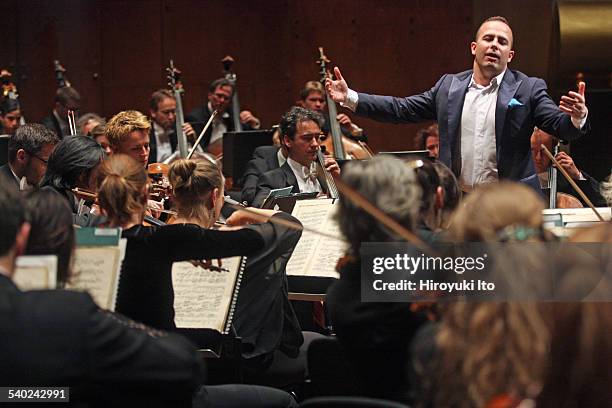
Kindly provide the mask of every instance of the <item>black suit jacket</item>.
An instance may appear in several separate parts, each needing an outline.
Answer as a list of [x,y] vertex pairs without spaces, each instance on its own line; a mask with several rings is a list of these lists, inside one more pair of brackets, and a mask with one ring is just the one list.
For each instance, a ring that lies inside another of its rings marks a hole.
[[279,168],[278,155],[279,146],[260,146],[255,149],[251,160],[246,165],[245,172],[243,178],[242,185],[241,200],[246,202],[250,205],[254,200],[257,189],[257,183],[261,175],[271,170]]
[[[194,109],[185,118],[185,122],[190,123],[194,130],[197,138],[203,129],[206,123],[209,119],[212,113],[208,109],[208,104],[206,104]],[[222,119],[228,131],[234,131],[233,118],[231,110],[227,110],[228,116]],[[212,134],[212,124],[205,134],[199,145],[204,149],[209,145]],[[243,130],[253,130],[250,126],[246,124],[243,124]],[[224,113],[219,113],[219,115],[224,115]]]
[[[569,115],[561,111],[548,94],[546,84],[542,79],[527,76],[519,71],[507,70],[500,85],[495,112],[495,130],[498,173],[500,179],[509,179],[525,183],[537,190],[541,191],[531,153],[530,138],[535,126],[563,140],[575,140],[589,130],[588,120],[581,130],[575,128]],[[461,168],[460,145],[461,117],[465,97],[472,75],[472,69],[458,74],[445,74],[432,89],[421,94],[403,98],[363,94],[359,92],[356,113],[376,120],[396,123],[415,122],[434,120],[438,121],[440,137],[440,153],[439,160],[453,170],[458,177]]]
[[10,168],[8,163],[4,164],[6,165],[0,166],[0,178],[5,179],[0,181],[7,182],[14,185],[15,187],[19,188],[19,183],[15,178]]
[[65,136],[67,136],[62,133],[61,127],[57,119],[53,113],[50,114],[50,115],[46,117],[41,120],[41,124],[42,124],[46,127],[52,131],[61,139]]
[[69,291],[36,291],[22,292],[5,275],[0,275],[0,383],[4,386],[70,386],[70,405],[85,401],[92,406],[127,406],[126,401],[131,401],[134,406],[191,406],[191,393],[204,379],[202,362],[193,346],[182,337],[158,331],[98,308],[89,294]]
[[[600,189],[599,182],[582,170],[581,172],[585,180],[574,180],[580,189],[582,190],[595,207],[606,207],[607,203],[600,193]],[[559,192],[570,194],[579,199],[586,208],[588,205],[563,176],[559,173],[558,175],[557,188]]]
[[[154,125],[152,121],[151,127],[149,147],[150,145],[150,151],[149,155],[148,164],[155,163],[157,162],[157,143]],[[176,131],[174,131],[169,134],[169,138],[171,146],[172,152],[176,151],[177,147],[177,140]]]
[[[260,177],[257,183],[257,190],[254,198],[252,204],[253,207],[261,207],[267,197],[272,189],[277,189],[292,186],[292,193],[300,193],[299,186],[296,178],[287,161],[283,166],[265,173]],[[323,192],[327,192],[326,185],[324,180],[319,179]]]

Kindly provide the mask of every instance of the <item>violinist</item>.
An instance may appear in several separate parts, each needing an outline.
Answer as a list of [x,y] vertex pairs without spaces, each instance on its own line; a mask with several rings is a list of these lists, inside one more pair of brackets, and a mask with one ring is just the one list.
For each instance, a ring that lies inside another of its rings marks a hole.
[[[258,180],[256,193],[252,205],[259,208],[269,194],[270,190],[292,186],[294,193],[316,192],[327,193],[327,186],[325,181],[317,179],[317,156],[320,146],[322,116],[316,112],[299,107],[294,107],[281,118],[280,129],[282,140],[288,151],[287,162],[277,169],[264,173]],[[326,156],[325,161],[325,170],[337,177],[340,173],[340,167],[333,157]]]
[[[215,231],[207,228],[218,216],[223,203],[223,188],[214,186],[202,203],[201,210],[195,215],[186,211],[187,219],[180,213],[182,223],[160,227],[142,225],[150,186],[145,169],[127,155],[115,154],[101,164],[97,179],[99,203],[102,211],[108,218],[108,226],[123,228],[123,237],[128,239],[126,254],[123,263],[117,300],[117,311],[157,328],[174,329],[174,293],[172,288],[171,269],[173,262],[192,260],[199,260],[253,254],[262,249],[273,240],[266,236],[266,231],[275,229],[268,223],[254,225],[248,228],[231,231]],[[195,224],[196,220],[206,227]],[[269,212],[267,218],[273,213]]]
[[[194,109],[190,114],[185,117],[185,121],[193,128],[195,135],[199,134],[215,109],[219,113],[213,121],[212,126],[207,132],[200,143],[201,147],[205,149],[210,145],[221,141],[224,133],[230,131],[234,131],[233,119],[229,109],[232,99],[234,88],[231,82],[225,78],[221,78],[212,82],[209,87],[206,104]],[[245,130],[259,129],[261,124],[258,118],[253,115],[253,113],[247,110],[240,111],[240,120]]]
[[[325,91],[323,85],[317,81],[308,81],[300,93],[300,99],[297,105],[306,108],[322,114],[324,118],[324,122],[321,128],[326,135],[331,132],[329,114],[326,105]],[[350,117],[346,113],[341,113],[336,116],[343,135],[358,141],[367,142],[367,136],[362,128],[353,123]]]
[[20,124],[22,116],[20,105],[18,100],[6,97],[0,102],[0,135],[13,135]]
[[41,120],[41,123],[49,129],[53,131],[61,138],[71,134],[69,124],[67,119],[68,111],[74,111],[77,116],[80,108],[81,100],[80,94],[72,87],[65,86],[57,89],[54,99],[54,108],[51,114]]
[[[288,297],[285,269],[286,263],[301,235],[300,231],[273,224],[265,224],[263,231],[266,242],[264,249],[248,257],[236,307],[234,325],[237,335],[242,338],[246,382],[256,381],[260,384],[279,386],[288,385],[277,382],[282,380],[299,383],[303,382],[306,364],[305,353],[299,351],[308,345],[310,340],[318,336],[316,333],[302,332]],[[217,221],[219,206],[218,200],[223,194],[223,177],[217,166],[208,160],[183,160],[172,162],[169,172],[169,177],[175,196],[177,214],[176,223],[196,224],[209,229]],[[226,221],[231,227],[259,222],[258,215],[236,210]],[[299,225],[299,221],[285,212],[274,215]],[[269,217],[276,212],[270,210],[252,210]]]
[[55,134],[40,124],[25,124],[17,129],[14,135],[9,139],[8,152],[8,163],[0,167],[0,175],[4,176],[6,181],[13,184],[22,190],[30,189],[38,184],[45,173],[49,159],[59,140]]
[[[49,156],[46,171],[40,183],[41,188],[48,189],[59,194],[67,200],[73,214],[73,224],[85,227],[96,226],[106,222],[105,218],[100,215],[90,196],[87,200],[77,196],[73,190],[77,188],[90,192],[95,191],[95,180],[100,163],[106,158],[105,150],[92,138],[80,136],[67,136],[59,142],[53,153]],[[24,125],[23,128],[31,125]]]
[[[567,153],[560,151],[555,157],[571,177],[583,191],[595,206],[606,206],[605,201],[599,192],[599,182],[582,170],[578,168],[573,160]],[[531,151],[537,174],[542,188],[548,188],[549,178],[548,170],[551,164],[549,159],[541,149],[541,145],[545,145],[552,152],[553,140],[553,136],[536,127],[531,137]],[[557,178],[557,191],[579,197],[579,195],[567,181],[565,178],[560,175]],[[586,206],[587,204],[580,197],[580,201]]]
[[138,111],[132,110],[120,112],[113,116],[106,125],[106,134],[112,150],[115,154],[120,153],[130,156],[144,167],[146,167],[149,159],[150,149],[150,136],[151,124],[145,115]]
[[77,133],[80,135],[89,135],[94,128],[99,125],[105,125],[106,121],[102,117],[97,114],[93,112],[89,112],[80,116],[76,123]]

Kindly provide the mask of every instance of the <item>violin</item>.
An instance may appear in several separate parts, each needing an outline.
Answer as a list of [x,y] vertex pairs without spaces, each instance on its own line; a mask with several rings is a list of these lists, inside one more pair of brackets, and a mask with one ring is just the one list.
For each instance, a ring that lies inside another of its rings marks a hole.
[[[365,159],[373,157],[373,151],[363,142],[357,142],[343,135],[342,136],[340,125],[337,119],[338,114],[336,103],[326,91],[326,102],[329,115],[331,137],[322,137],[322,145],[326,146],[327,150],[338,160],[357,159]],[[328,68],[328,64],[331,62],[324,53],[323,47],[319,47],[319,56],[317,63],[320,67],[321,82],[325,84],[325,79],[332,76],[331,72]]]

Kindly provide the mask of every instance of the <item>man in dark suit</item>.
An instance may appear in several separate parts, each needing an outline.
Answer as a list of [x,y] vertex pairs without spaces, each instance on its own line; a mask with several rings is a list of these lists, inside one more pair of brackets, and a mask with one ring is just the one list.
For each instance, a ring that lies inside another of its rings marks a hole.
[[150,141],[149,163],[156,163],[161,162],[170,156],[177,149],[177,139],[175,126],[176,116],[176,100],[170,91],[163,89],[155,91],[151,96],[150,101],[150,115],[152,122]]
[[507,70],[507,65],[514,57],[512,46],[513,35],[507,20],[502,17],[491,17],[481,25],[471,46],[471,51],[474,56],[473,69],[457,74],[445,74],[432,89],[421,94],[404,98],[363,94],[349,89],[338,68],[334,68],[337,80],[327,79],[326,87],[333,99],[357,113],[377,120],[397,123],[435,120],[439,123],[440,143],[440,161],[451,168],[456,175],[463,190],[469,191],[476,185],[495,181],[503,178],[523,182],[540,191],[540,188],[530,150],[530,136],[535,125],[564,140],[574,140],[588,131],[587,112],[584,96],[584,83],[579,84],[579,92],[570,92],[563,97],[558,108],[546,91],[546,84],[542,79],[529,77],[520,72]]
[[55,132],[60,139],[71,134],[67,117],[69,109],[73,111],[78,118],[78,112],[80,108],[81,98],[80,94],[72,87],[66,86],[61,88],[57,89],[54,101],[54,108],[51,114],[41,120],[41,123],[49,129]]
[[0,167],[0,175],[8,182],[21,189],[25,189],[38,185],[46,170],[49,157],[59,141],[58,137],[51,131],[39,124],[25,124],[17,129],[14,135],[9,139],[8,148],[8,163]]
[[[573,160],[567,153],[560,151],[555,158],[578,186],[595,206],[606,207],[606,202],[600,193],[599,182],[588,174],[577,167]],[[553,145],[553,137],[545,132],[536,128],[531,137],[531,144],[532,154],[537,174],[542,188],[549,189],[549,170],[551,162],[547,155],[541,150],[541,145],[545,145],[552,153]],[[559,171],[557,178],[557,190],[572,195],[580,200],[585,207],[587,206],[586,202],[582,198]]]
[[257,183],[261,175],[271,170],[279,168],[286,162],[288,154],[287,149],[283,146],[259,146],[254,150],[252,158],[246,165],[242,183],[241,200],[250,205],[255,197],[257,187]]
[[[282,188],[292,186],[292,193],[317,192],[327,192],[325,180],[319,180],[317,176],[317,165],[316,155],[319,150],[321,131],[320,125],[322,118],[319,113],[299,107],[294,107],[283,116],[280,125],[280,130],[282,137],[282,143],[286,146],[288,153],[287,161],[280,167],[263,174],[258,181],[256,193],[252,206],[257,207],[261,206],[272,189]],[[340,169],[336,161],[331,157],[325,157],[325,166],[332,175],[340,175]]]
[[11,280],[15,270],[15,259],[25,251],[30,228],[27,222],[22,197],[12,186],[0,183],[0,299],[0,324],[2,328],[0,339],[0,382],[5,386],[70,386],[70,403],[79,401],[96,402],[103,406],[111,406],[128,401],[136,405],[191,406],[191,394],[204,379],[203,364],[194,347],[183,338],[148,328],[143,325],[99,309],[87,293],[56,290],[21,292]]
[[[222,141],[223,133],[230,131],[234,131],[234,122],[231,111],[229,110],[234,90],[233,84],[228,80],[223,77],[214,81],[210,85],[206,104],[194,109],[190,114],[185,117],[185,121],[193,128],[195,137],[198,137],[207,122],[211,116],[213,111],[217,110],[218,114],[207,131],[200,144],[203,149],[207,150],[211,144],[217,144],[221,146],[218,150],[222,149]],[[244,130],[260,129],[260,121],[249,110],[244,110],[240,112],[240,121]]]

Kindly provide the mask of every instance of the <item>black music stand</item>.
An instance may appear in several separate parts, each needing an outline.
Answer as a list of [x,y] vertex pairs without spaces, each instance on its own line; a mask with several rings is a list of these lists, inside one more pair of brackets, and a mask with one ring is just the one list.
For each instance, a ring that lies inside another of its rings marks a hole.
[[223,172],[228,177],[232,177],[234,182],[234,187],[241,187],[242,179],[247,163],[252,157],[253,152],[257,147],[265,145],[271,145],[272,141],[273,129],[267,130],[256,130],[236,132],[225,132],[223,138]]

